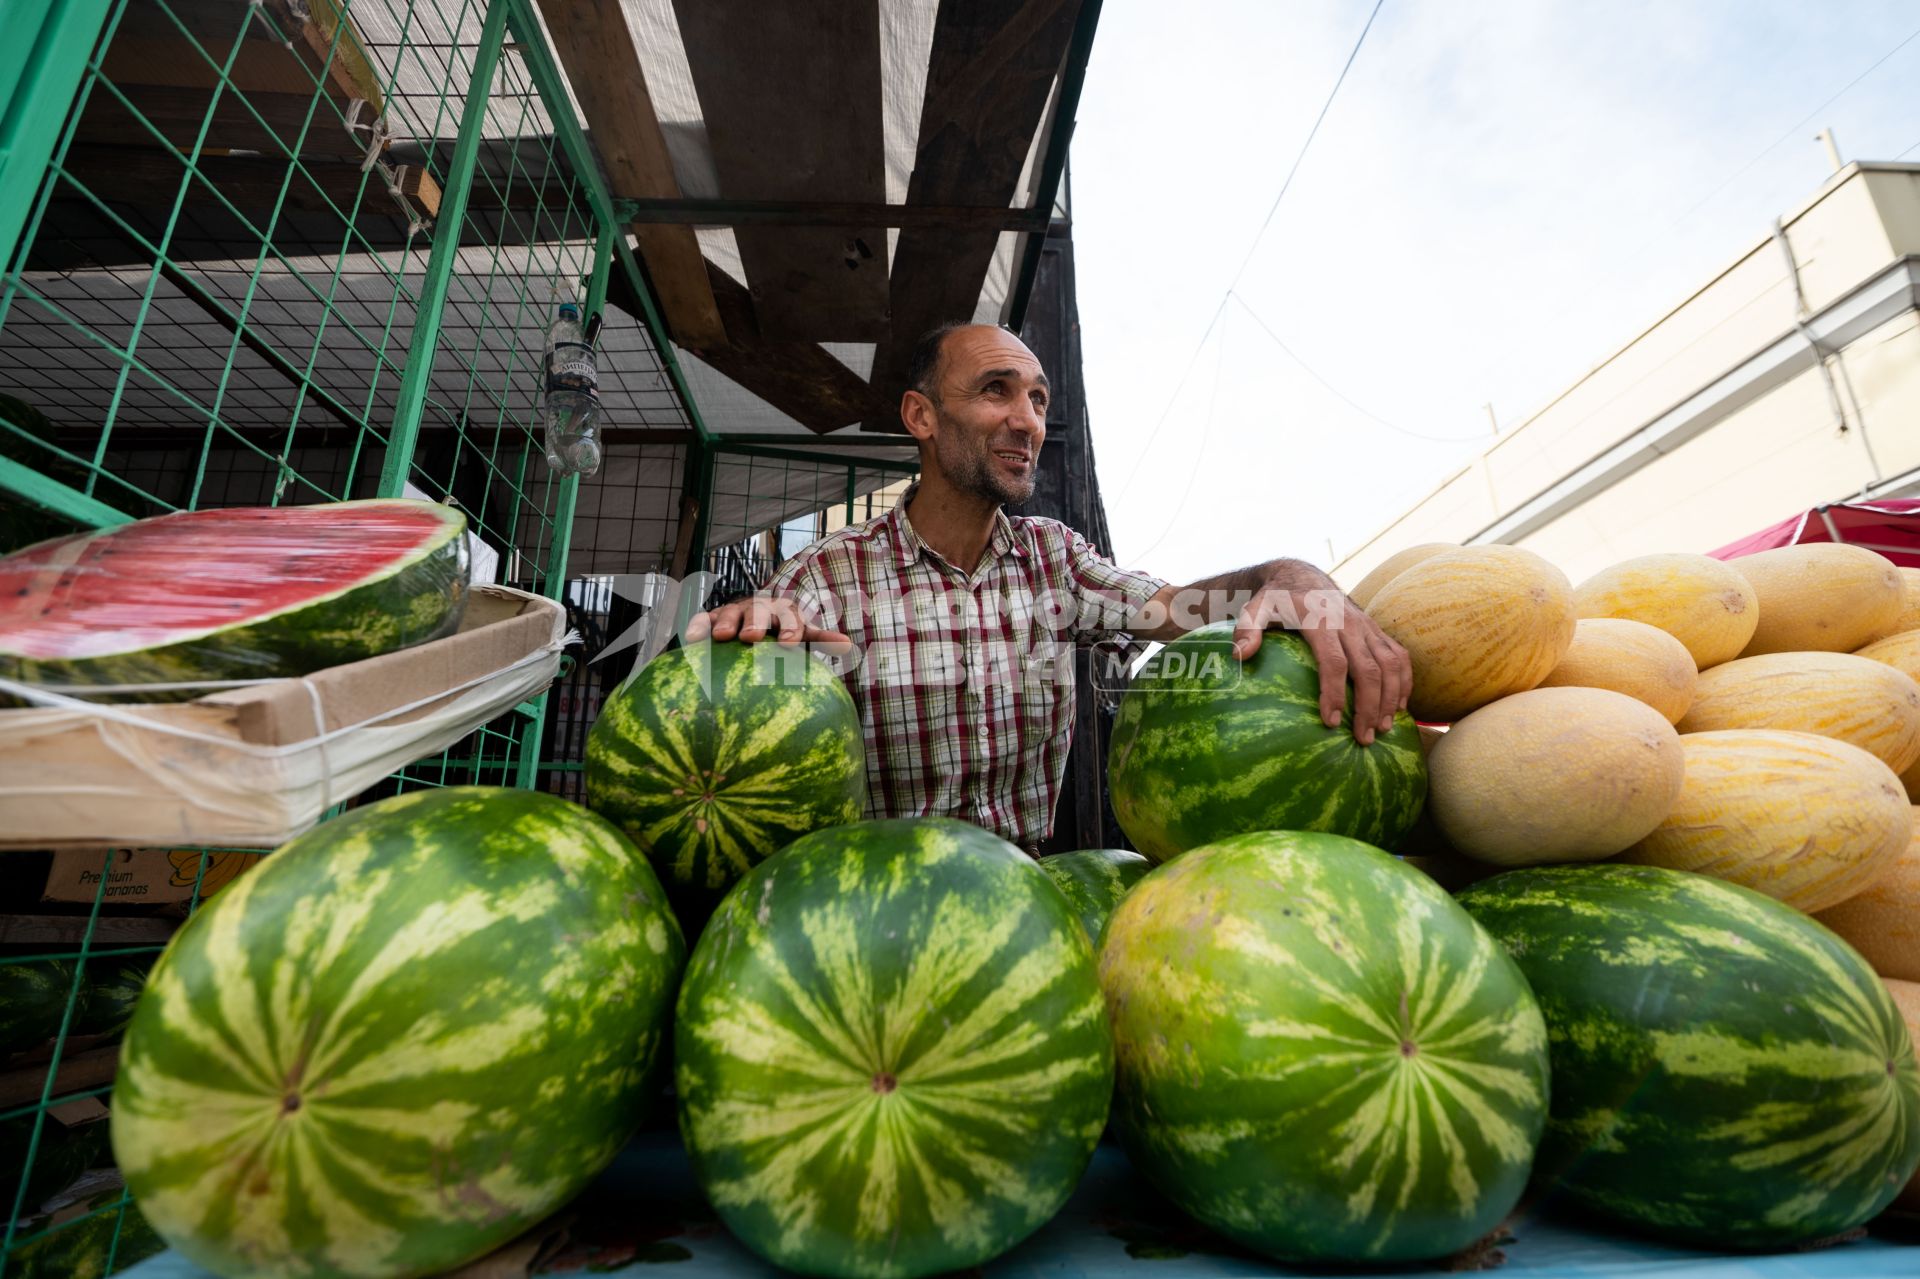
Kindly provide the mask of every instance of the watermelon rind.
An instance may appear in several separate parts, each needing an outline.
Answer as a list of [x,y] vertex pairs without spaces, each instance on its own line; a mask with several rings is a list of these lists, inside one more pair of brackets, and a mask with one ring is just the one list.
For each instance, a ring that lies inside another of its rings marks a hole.
[[1518,966],[1437,884],[1393,856],[1355,841],[1323,833],[1255,832],[1196,849],[1154,870],[1124,898],[1107,925],[1099,963],[1117,1049],[1116,1127],[1135,1166],[1181,1210],[1246,1247],[1289,1262],[1383,1263],[1428,1260],[1480,1243],[1512,1212],[1526,1185],[1548,1102],[1546,1028]]
[[36,1048],[57,1034],[69,1003],[74,1001],[73,966],[66,960],[0,960],[0,1059]]
[[1393,728],[1362,747],[1351,732],[1352,689],[1339,726],[1329,729],[1321,718],[1318,666],[1306,641],[1294,632],[1268,631],[1254,655],[1240,664],[1231,655],[1233,622],[1198,627],[1148,660],[1120,700],[1109,748],[1109,787],[1116,817],[1134,848],[1157,862],[1235,835],[1260,830],[1302,830],[1338,834],[1380,847],[1393,848],[1419,817],[1426,796],[1427,770],[1415,722],[1403,712],[1395,714]]
[[1083,849],[1041,857],[1038,863],[1065,895],[1079,917],[1089,939],[1097,947],[1104,927],[1113,910],[1128,891],[1153,869],[1153,862],[1138,853],[1113,849]]
[[[36,544],[0,561],[0,570],[56,552],[62,561],[85,557],[91,544],[105,543],[135,527],[151,532],[198,519],[274,518],[283,512],[299,512],[304,520],[318,508],[339,516],[335,545],[317,538],[303,552],[288,548],[286,572],[296,573],[298,554],[324,556],[337,544],[342,554],[363,550],[352,540],[355,516],[396,506],[433,515],[439,527],[412,552],[371,570],[354,584],[217,627],[199,627],[171,640],[69,658],[30,655],[0,627],[0,677],[28,684],[85,687],[202,682],[299,676],[441,638],[456,630],[466,607],[470,570],[465,515],[450,506],[403,499],[371,499],[310,507],[227,509],[176,513]],[[194,691],[154,692],[154,701],[196,696]]]
[[674,1052],[681,1128],[698,1182],[729,1229],[756,1253],[800,1275],[908,1279],[981,1265],[1042,1226],[1064,1204],[1087,1165],[1107,1118],[1114,1063],[1091,947],[1065,899],[1023,852],[981,829],[949,818],[871,820],[808,835],[751,871],[727,895],[694,949],[678,1002]]
[[589,734],[584,760],[589,805],[621,827],[648,854],[669,891],[704,914],[745,871],[802,835],[860,819],[866,802],[865,753],[858,713],[843,682],[824,661],[776,644],[702,641],[659,654],[606,702]]
[[128,1186],[151,1225],[189,1260],[220,1275],[426,1275],[452,1268],[499,1246],[569,1200],[615,1156],[644,1114],[648,1074],[660,1051],[685,946],[649,864],[610,823],[557,796],[466,786],[405,794],[336,817],[269,856],[188,919],[154,968],[124,1041],[112,1104],[113,1149]]
[[1886,989],[1861,957],[1824,926],[1761,893],[1705,876],[1638,865],[1592,865],[1528,869],[1499,875],[1464,890],[1458,899],[1513,955],[1532,985],[1547,1020],[1553,1071],[1553,1112],[1537,1163],[1539,1178],[1592,1211],[1666,1240],[1713,1249],[1772,1249],[1810,1243],[1843,1233],[1873,1217],[1894,1198],[1920,1162],[1920,1075],[1903,1018]]

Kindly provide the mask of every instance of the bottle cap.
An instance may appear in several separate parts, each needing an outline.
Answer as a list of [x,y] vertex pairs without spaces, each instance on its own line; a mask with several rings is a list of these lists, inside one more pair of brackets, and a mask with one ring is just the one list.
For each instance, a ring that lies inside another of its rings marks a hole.
[[562,303],[559,310],[560,315],[565,318],[578,320],[579,316],[578,305],[574,302],[568,301]]

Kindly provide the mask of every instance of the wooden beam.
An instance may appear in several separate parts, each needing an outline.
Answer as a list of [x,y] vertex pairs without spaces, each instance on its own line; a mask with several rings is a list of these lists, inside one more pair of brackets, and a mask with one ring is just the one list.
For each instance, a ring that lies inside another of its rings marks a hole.
[[[212,0],[183,0],[165,10],[149,5],[130,5],[102,57],[102,74],[171,143],[184,149],[193,146],[211,112],[203,147],[214,150],[245,149],[280,154],[298,137],[303,155],[362,155],[384,105],[383,89],[350,17],[338,11],[333,0],[314,0],[311,7],[278,0],[269,5],[278,25],[293,37],[285,44],[248,7]],[[153,137],[111,93],[93,93],[77,134],[82,140],[145,143]],[[342,126],[350,101],[364,101],[355,136]],[[233,55],[222,86],[221,66]],[[316,93],[329,100],[314,107]]]
[[[191,205],[218,205],[222,196],[243,212],[272,209],[285,189],[284,207],[311,212],[352,212],[355,208],[384,217],[398,216],[378,175],[367,176],[356,161],[318,158],[302,161],[302,172],[286,183],[290,160],[263,156],[203,155],[195,167],[204,180],[186,184],[185,199]],[[165,210],[180,196],[185,160],[162,147],[75,145],[69,149],[61,168],[102,200],[124,202]],[[439,216],[440,187],[420,164],[394,165],[397,186],[415,207],[432,218]],[[535,204],[539,191],[510,192],[510,203],[516,206]],[[468,208],[486,208],[484,181],[475,184]]]
[[[1082,0],[943,0],[937,15],[908,204],[1011,203],[1054,82],[1068,51]],[[891,284],[891,337],[876,350],[872,382],[879,400],[895,404],[905,389],[906,366],[918,335],[945,321],[970,318],[999,238],[994,231],[903,229],[895,248]],[[901,431],[896,414],[868,421],[868,429]]]
[[[83,1051],[63,1059],[53,1081],[52,1096],[57,1097],[110,1083],[116,1076],[120,1045],[114,1044]],[[0,1109],[10,1109],[40,1100],[47,1082],[47,1062],[14,1067],[0,1073]]]
[[[587,123],[590,141],[613,188],[641,197],[675,199],[681,195],[628,23],[621,6],[590,0],[539,0],[553,45]],[[648,277],[672,338],[689,347],[711,348],[725,345],[728,336],[715,302],[701,251],[691,225],[635,224],[633,230]]]
[[[802,342],[762,343],[755,327],[752,300],[745,287],[709,263],[710,285],[731,343],[722,347],[693,349],[703,361],[816,433],[826,433],[876,415],[877,407],[864,380],[818,344]],[[609,281],[608,302],[636,316],[641,312],[618,272]],[[709,423],[719,429],[725,424]]]
[[837,201],[755,201],[724,199],[685,199],[677,200],[623,200],[617,205],[621,216],[634,222],[684,222],[699,226],[758,226],[855,228],[865,226],[928,229],[1044,232],[1050,227],[1050,212],[1008,207],[957,205],[899,205]]
[[[768,5],[759,0],[683,0],[675,8],[721,191],[727,198],[760,201],[840,200],[878,204],[885,201],[882,83],[878,0],[815,0],[803,5]],[[762,341],[876,341],[887,335],[887,244],[882,224],[868,222],[845,228],[743,225],[736,235]]]

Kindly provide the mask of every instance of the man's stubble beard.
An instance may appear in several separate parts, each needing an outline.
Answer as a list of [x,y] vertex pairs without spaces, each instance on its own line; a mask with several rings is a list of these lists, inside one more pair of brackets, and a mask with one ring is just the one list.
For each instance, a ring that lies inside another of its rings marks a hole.
[[[948,482],[956,489],[969,495],[1002,505],[1019,505],[1032,497],[1036,487],[1035,462],[1030,463],[1025,482],[1010,487],[995,471],[990,443],[973,437],[964,426],[952,420],[936,404],[936,413],[944,430],[935,449]],[[949,441],[969,440],[973,447],[963,449],[957,457]]]

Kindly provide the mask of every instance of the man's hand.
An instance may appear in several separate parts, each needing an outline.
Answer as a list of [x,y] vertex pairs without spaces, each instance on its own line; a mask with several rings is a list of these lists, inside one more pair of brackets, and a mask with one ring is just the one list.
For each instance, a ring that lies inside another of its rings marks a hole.
[[683,639],[690,644],[710,637],[716,641],[757,642],[771,636],[780,644],[791,646],[803,643],[820,646],[828,652],[851,650],[852,642],[847,635],[807,624],[793,598],[757,596],[724,605],[714,610],[693,615],[688,621]]
[[1257,591],[1238,616],[1232,648],[1236,659],[1247,660],[1258,650],[1262,632],[1275,624],[1297,631],[1308,644],[1318,661],[1321,717],[1328,727],[1337,727],[1346,704],[1345,687],[1350,677],[1354,688],[1353,735],[1363,747],[1392,728],[1394,713],[1406,709],[1412,686],[1411,660],[1403,647],[1387,635],[1328,579],[1315,571],[1318,582],[1302,581],[1299,573],[1272,579]]

